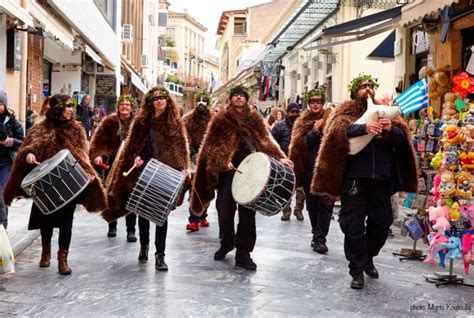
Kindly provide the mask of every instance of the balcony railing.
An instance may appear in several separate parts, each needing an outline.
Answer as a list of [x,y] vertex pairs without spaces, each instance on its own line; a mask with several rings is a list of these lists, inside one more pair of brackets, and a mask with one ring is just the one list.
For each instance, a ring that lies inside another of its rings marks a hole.
[[172,94],[180,96],[183,96],[183,86],[170,82],[164,82],[164,85],[167,90]]

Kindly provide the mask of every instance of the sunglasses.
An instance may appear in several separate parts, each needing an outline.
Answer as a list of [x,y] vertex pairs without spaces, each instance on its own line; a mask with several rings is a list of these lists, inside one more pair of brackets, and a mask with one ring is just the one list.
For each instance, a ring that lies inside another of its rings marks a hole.
[[291,110],[290,109],[289,113],[293,113],[294,114],[299,113],[299,110],[295,109]]
[[323,99],[315,98],[316,99],[311,99],[309,100],[309,104],[324,104],[324,103]]
[[152,99],[153,102],[161,100],[165,100],[168,98],[165,96],[154,96]]

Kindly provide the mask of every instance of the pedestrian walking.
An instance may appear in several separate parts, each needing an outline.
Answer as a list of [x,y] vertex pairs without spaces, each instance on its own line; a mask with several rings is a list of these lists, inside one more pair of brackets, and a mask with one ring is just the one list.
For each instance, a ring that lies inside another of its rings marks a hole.
[[[211,101],[210,97],[205,90],[200,90],[195,94],[194,98],[196,105],[194,109],[183,117],[183,121],[186,131],[190,149],[190,154],[191,170],[194,178],[194,175],[196,160],[200,146],[203,140],[208,125],[212,117],[212,113],[209,110],[209,106]],[[187,231],[194,232],[199,230],[199,226],[204,227],[208,227],[209,223],[207,220],[207,208],[200,217],[195,215],[190,211],[190,215],[188,219],[189,223],[185,226]]]
[[306,202],[308,213],[310,219],[313,236],[311,242],[311,246],[316,253],[324,254],[328,252],[326,241],[334,206],[334,200],[330,197],[326,195],[312,194],[310,191],[310,186],[316,159],[324,132],[324,128],[326,120],[331,112],[331,108],[325,109],[323,107],[327,99],[324,89],[320,88],[316,88],[308,92],[305,96],[308,108],[296,122],[294,127],[289,157],[295,164],[295,173],[297,181],[297,186],[303,186],[306,197]]
[[[22,125],[8,109],[8,97],[5,91],[0,90],[0,190],[2,192],[9,177],[16,154],[24,139],[24,133]],[[8,226],[8,207],[5,206],[3,199],[3,195],[0,196],[0,222],[6,229]]]
[[50,108],[46,112],[46,119],[31,128],[16,157],[10,177],[5,187],[4,194],[5,205],[10,205],[14,198],[27,196],[21,187],[22,179],[38,164],[52,157],[61,150],[67,148],[89,176],[91,182],[80,195],[55,212],[47,215],[43,214],[37,205],[33,203],[31,210],[28,229],[33,230],[40,229],[42,245],[42,253],[39,267],[49,267],[51,255],[51,241],[54,228],[59,228],[58,272],[63,275],[69,275],[72,271],[67,261],[72,234],[73,216],[77,204],[83,204],[89,212],[96,212],[106,208],[106,202],[101,183],[90,163],[87,153],[88,146],[84,131],[80,125],[75,122],[73,114],[76,101],[68,95],[58,94],[52,97],[50,101]]
[[[271,137],[265,126],[263,117],[257,112],[251,110],[249,104],[250,93],[248,88],[242,85],[231,86],[228,92],[228,100],[229,104],[226,110],[220,112],[214,117],[209,126],[198,156],[196,175],[194,182],[194,190],[191,195],[190,208],[194,214],[201,215],[214,197],[214,190],[217,189],[217,199],[216,204],[218,215],[221,240],[220,247],[214,254],[214,261],[223,261],[228,253],[236,247],[235,265],[250,270],[256,270],[257,266],[250,256],[255,246],[256,238],[255,212],[243,206],[237,205],[232,196],[231,186],[236,167],[255,149],[279,160],[283,163],[292,166],[290,162]],[[234,223],[235,213],[238,208],[239,214],[239,220],[236,233]]]
[[[189,176],[189,152],[185,129],[182,123],[177,106],[165,88],[158,86],[148,91],[143,100],[140,111],[135,118],[117,163],[116,169],[112,173],[110,184],[107,190],[107,196],[109,208],[101,213],[107,222],[111,222],[126,214],[125,206],[128,197],[136,183],[143,168],[134,170],[127,176],[122,175],[124,171],[128,171],[132,166],[141,167],[153,158]],[[162,226],[156,225],[155,236],[155,268],[160,271],[168,271],[168,266],[165,261],[166,240],[168,225],[167,219]],[[138,223],[139,227],[140,250],[138,258],[139,263],[147,263],[148,257],[150,234],[150,221],[139,215]]]
[[[364,123],[354,123],[366,112],[368,98],[373,100],[378,83],[371,75],[360,75],[351,81],[348,87],[351,95],[351,100],[338,105],[329,120],[322,142],[311,187],[312,193],[322,193],[341,198],[341,210],[339,216],[340,226],[345,236],[344,249],[352,278],[351,287],[355,289],[362,289],[364,285],[363,271],[371,278],[378,278],[379,275],[373,261],[385,243],[392,222],[391,197],[396,191],[417,192],[417,173],[414,153],[408,128],[401,118],[394,119],[382,118],[376,121]],[[370,133],[378,135],[361,151],[354,155],[349,155],[349,139]]]
[[[128,134],[134,117],[133,109],[134,99],[131,95],[122,95],[117,99],[116,113],[106,116],[99,126],[91,141],[89,155],[95,166],[98,171],[102,171],[104,176],[103,180],[105,181],[115,161],[118,157],[118,153],[121,146]],[[137,240],[135,233],[136,220],[137,218],[134,213],[128,213],[125,218],[126,220],[127,242],[136,242]],[[110,237],[116,237],[117,233],[117,221],[109,222],[107,236]]]
[[[288,155],[289,148],[291,141],[292,137],[292,133],[295,121],[298,119],[300,112],[300,107],[295,103],[293,102],[288,105],[287,110],[287,114],[284,120],[282,120],[276,123],[271,130],[271,133],[273,137],[277,142],[284,153]],[[294,210],[294,214],[299,221],[303,221],[304,217],[302,212],[304,205],[305,195],[304,191],[302,187],[297,187],[296,192],[296,205]],[[289,221],[291,214],[291,205],[288,205],[282,212],[281,221]]]

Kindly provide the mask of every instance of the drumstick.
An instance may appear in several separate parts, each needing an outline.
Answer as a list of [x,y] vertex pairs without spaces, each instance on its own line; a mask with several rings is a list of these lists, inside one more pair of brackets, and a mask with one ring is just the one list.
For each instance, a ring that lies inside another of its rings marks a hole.
[[242,172],[236,168],[234,167],[233,166],[232,170],[237,172],[241,174],[242,174]]
[[103,168],[108,170],[110,167],[102,162],[103,161],[100,161],[99,166]]
[[138,166],[134,163],[134,164],[127,172],[123,172],[123,176],[126,177]]
[[39,165],[41,165],[41,163],[35,160],[34,159],[33,164],[34,164],[38,166]]

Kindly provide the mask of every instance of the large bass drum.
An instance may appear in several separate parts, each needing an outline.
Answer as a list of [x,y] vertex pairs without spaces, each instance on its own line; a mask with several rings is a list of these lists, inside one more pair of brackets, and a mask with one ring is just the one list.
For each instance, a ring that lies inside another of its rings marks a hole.
[[26,193],[32,197],[34,202],[43,214],[47,215],[57,211],[77,197],[89,184],[89,176],[72,155],[68,149],[63,149],[52,157],[44,161],[30,172],[22,181],[21,186]]
[[232,184],[232,194],[235,201],[239,204],[267,216],[271,216],[278,213],[291,203],[291,199],[295,190],[295,175],[293,170],[280,162],[260,152],[255,152],[246,157],[241,163],[235,172]]
[[159,226],[163,225],[167,219],[171,211],[175,206],[177,197],[181,192],[186,177],[180,172],[155,159],[152,159],[148,161],[127,201],[126,208],[129,212],[135,213],[150,221],[155,223]]

